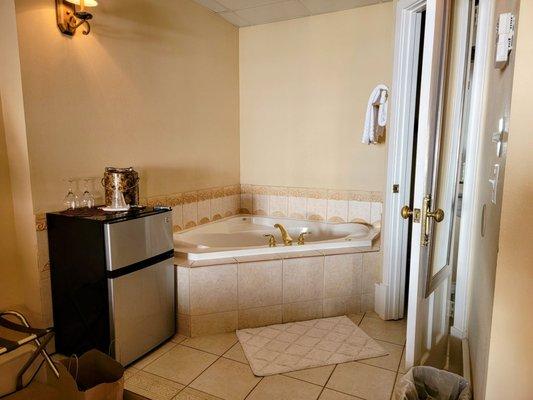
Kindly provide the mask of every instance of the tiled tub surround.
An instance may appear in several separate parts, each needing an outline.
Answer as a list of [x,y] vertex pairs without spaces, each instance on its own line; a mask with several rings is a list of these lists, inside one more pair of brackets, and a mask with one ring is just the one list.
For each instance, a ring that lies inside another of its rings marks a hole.
[[[185,257],[189,260],[205,260],[231,257],[268,255],[276,253],[292,253],[310,250],[343,249],[363,247],[370,247],[380,231],[379,227],[360,223],[331,223],[283,218],[240,215],[181,232],[174,232],[174,242],[176,254]],[[293,238],[293,246],[285,246],[280,232],[274,225],[281,224]],[[272,235],[276,241],[276,246],[270,246],[268,238],[264,235]],[[299,244],[298,239],[305,233],[305,243]]]
[[177,320],[179,333],[191,337],[232,331],[239,329],[368,311],[374,309],[374,286],[378,281],[381,258],[377,248],[366,248],[357,253],[334,254],[330,251],[271,255],[268,259],[259,260],[255,257],[239,257],[220,260],[194,261],[176,259],[177,271]]
[[[244,184],[236,184],[223,187],[145,198],[141,198],[141,204],[152,205],[159,204],[173,206],[173,215],[174,231],[180,231],[223,218],[239,214],[250,214],[255,210],[258,215],[271,215],[290,218],[337,222],[341,221],[375,223],[381,221],[382,198],[381,192],[347,191],[301,188],[264,186]],[[42,309],[43,324],[52,324],[52,313],[46,217],[44,212],[38,212],[35,216],[37,240],[38,262]]]
[[[236,184],[228,186],[139,199],[140,203],[146,205],[165,205],[173,207],[173,215],[174,231],[179,231],[238,214],[246,214],[335,223],[356,222],[372,224],[381,223],[382,205],[382,192],[348,191],[308,188],[278,187],[243,184]],[[46,222],[45,213],[40,213],[35,216],[37,231],[46,230]]]

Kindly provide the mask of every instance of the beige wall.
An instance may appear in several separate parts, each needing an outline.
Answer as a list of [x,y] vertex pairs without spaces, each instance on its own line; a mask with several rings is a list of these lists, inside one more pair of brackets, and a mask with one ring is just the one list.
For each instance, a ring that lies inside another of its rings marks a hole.
[[67,188],[65,180],[71,177],[101,176],[105,166],[134,166],[142,175],[141,196],[154,196],[239,182],[238,60],[238,30],[224,20],[189,0],[124,0],[102,1],[96,9],[91,35],[84,36],[79,33],[72,38],[60,34],[55,23],[54,2],[49,0],[16,0],[17,20],[27,130],[35,213],[60,208]]
[[533,161],[531,154],[533,147],[533,118],[531,112],[531,94],[533,90],[533,78],[531,71],[533,60],[533,2],[523,0],[521,4],[513,92],[508,150],[503,199],[500,235],[500,243],[496,276],[486,396],[487,400],[495,400],[511,398],[515,400],[531,399],[533,391],[533,296],[531,286],[533,282],[533,180],[531,176],[533,169]]
[[377,83],[390,84],[392,78],[394,13],[393,2],[334,13],[245,28],[240,29],[241,173],[242,183],[356,190],[384,190],[386,175],[386,145],[370,146],[361,144],[361,135],[368,96]]
[[[9,222],[10,210],[6,209],[6,231],[1,232],[0,241],[5,242],[13,252],[16,243],[17,259],[16,269],[22,284],[22,289],[18,296],[23,296],[25,307],[38,316],[41,311],[40,284],[39,275],[37,271],[37,243],[35,233],[35,223],[33,210],[25,123],[17,35],[15,8],[14,0],[2,0],[0,6],[0,93],[3,133],[0,137],[0,141],[5,143],[5,154],[7,158],[8,171],[4,160],[2,183],[6,184],[5,188],[7,192],[12,191],[4,197],[5,206],[9,208],[9,195],[12,199],[12,211],[14,219],[15,241]],[[9,270],[9,265],[3,265],[1,271],[3,280],[4,272],[8,274],[16,270]],[[7,179],[5,173],[9,173],[10,181],[10,188],[7,187]],[[0,299],[4,297],[0,290]]]
[[2,278],[0,280],[0,310],[12,307],[23,303],[23,296],[20,281],[20,274],[16,252],[15,228],[13,210],[12,194],[9,173],[9,167],[5,137],[1,103],[0,101],[0,253],[2,256],[0,259],[0,274]]

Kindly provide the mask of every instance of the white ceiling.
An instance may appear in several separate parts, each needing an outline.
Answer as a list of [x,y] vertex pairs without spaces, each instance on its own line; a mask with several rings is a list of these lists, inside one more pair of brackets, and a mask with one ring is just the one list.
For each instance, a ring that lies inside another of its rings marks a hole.
[[210,9],[234,25],[240,27],[262,24],[279,21],[288,20],[301,17],[338,11],[385,2],[392,0],[193,0],[196,2]]

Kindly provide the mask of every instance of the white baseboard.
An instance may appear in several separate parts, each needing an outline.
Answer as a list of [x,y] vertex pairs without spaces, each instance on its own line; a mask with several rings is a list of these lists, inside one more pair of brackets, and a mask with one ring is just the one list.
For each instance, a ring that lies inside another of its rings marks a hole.
[[387,315],[386,310],[387,297],[388,285],[381,283],[376,283],[375,286],[375,300],[374,305],[375,311],[383,320],[392,319]]

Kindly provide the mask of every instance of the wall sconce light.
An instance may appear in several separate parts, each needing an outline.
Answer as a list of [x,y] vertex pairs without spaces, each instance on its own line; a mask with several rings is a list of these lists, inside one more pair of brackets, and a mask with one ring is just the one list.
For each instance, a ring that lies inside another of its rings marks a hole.
[[[93,16],[92,14],[86,11],[85,7],[94,7],[98,5],[97,0],[55,0],[56,6],[56,12],[57,24],[61,32],[66,35],[73,36],[78,28],[82,25],[85,25],[86,29],[81,32],[85,35],[88,35],[91,29],[89,21]],[[78,11],[76,8],[77,4],[79,7]]]

